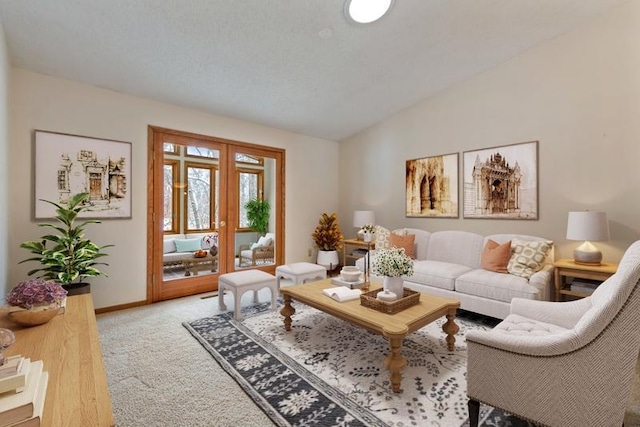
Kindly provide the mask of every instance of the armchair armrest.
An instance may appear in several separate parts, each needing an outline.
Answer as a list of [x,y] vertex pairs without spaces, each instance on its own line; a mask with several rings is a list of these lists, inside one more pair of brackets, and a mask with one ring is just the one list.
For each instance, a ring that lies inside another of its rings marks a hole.
[[510,313],[541,322],[553,324],[565,328],[569,329],[573,328],[587,310],[591,308],[591,299],[587,298],[566,302],[556,302],[532,300],[519,298],[513,298],[511,304]]
[[468,343],[473,343],[482,345],[512,353],[530,356],[555,356],[565,354],[581,348],[583,344],[573,329],[548,335],[532,336],[534,335],[517,335],[505,333],[497,331],[470,330],[467,334],[466,339]]

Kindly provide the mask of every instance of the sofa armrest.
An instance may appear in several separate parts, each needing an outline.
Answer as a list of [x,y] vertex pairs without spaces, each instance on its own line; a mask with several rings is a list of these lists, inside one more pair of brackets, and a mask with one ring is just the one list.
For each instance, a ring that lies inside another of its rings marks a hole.
[[540,300],[546,301],[550,301],[551,299],[553,283],[553,275],[554,267],[550,264],[546,264],[541,270],[533,274],[529,279],[529,284],[533,286],[539,290]]
[[591,308],[591,302],[590,298],[585,298],[578,300],[567,302],[553,302],[515,298],[511,300],[510,313],[519,315],[534,320],[559,326],[568,329],[573,328],[587,310]]

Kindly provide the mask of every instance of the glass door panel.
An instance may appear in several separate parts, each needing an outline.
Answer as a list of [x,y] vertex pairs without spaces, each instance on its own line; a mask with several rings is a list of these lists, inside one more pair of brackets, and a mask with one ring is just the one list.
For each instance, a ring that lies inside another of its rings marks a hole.
[[221,228],[225,222],[220,220],[220,212],[224,212],[225,206],[224,198],[220,197],[221,164],[224,160],[225,147],[221,144],[201,139],[160,132],[154,135],[154,161],[162,165],[158,181],[162,184],[155,187],[157,200],[161,200],[162,216],[157,223],[159,237],[154,237],[154,248],[162,248],[162,251],[154,251],[153,292],[153,300],[156,301],[210,291],[217,289],[217,279],[225,263],[224,237]]

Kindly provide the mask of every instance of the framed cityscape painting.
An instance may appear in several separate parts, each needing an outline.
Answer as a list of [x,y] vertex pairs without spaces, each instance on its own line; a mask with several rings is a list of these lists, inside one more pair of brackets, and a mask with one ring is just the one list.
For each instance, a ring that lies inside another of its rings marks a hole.
[[57,203],[65,203],[72,195],[83,192],[89,193],[86,208],[79,216],[83,218],[131,218],[131,143],[118,141],[36,130],[34,147],[35,157],[35,193],[34,210],[36,219],[55,217],[55,206],[43,201],[47,200]]
[[458,209],[458,171],[459,153],[428,157],[406,161],[406,217],[458,218],[459,214]]
[[538,220],[538,141],[533,141],[470,151],[463,152],[463,183],[464,187],[463,218],[470,218]]

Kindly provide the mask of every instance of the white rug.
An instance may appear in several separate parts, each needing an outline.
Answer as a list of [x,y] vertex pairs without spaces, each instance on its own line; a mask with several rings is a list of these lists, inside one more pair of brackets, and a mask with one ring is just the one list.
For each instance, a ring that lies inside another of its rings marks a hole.
[[[456,320],[460,328],[454,352],[448,352],[442,326],[445,320],[441,319],[404,339],[403,352],[408,364],[403,371],[402,393],[393,393],[390,387],[389,372],[382,364],[388,353],[388,343],[384,338],[301,304],[296,304],[296,313],[293,317],[292,331],[285,332],[282,316],[276,311],[245,318],[238,323],[229,314],[223,318],[206,318],[186,324],[228,371],[279,425],[307,425],[298,421],[313,414],[326,410],[327,404],[322,404],[317,392],[322,392],[318,379],[337,391],[329,391],[337,402],[348,402],[368,411],[385,424],[391,426],[460,426],[467,418],[466,373],[466,345],[464,336],[470,328],[491,328],[486,325],[462,318]],[[266,386],[263,381],[265,371],[274,372],[291,380],[297,375],[307,381],[305,388],[289,388],[283,393],[283,383],[276,380]],[[275,358],[287,369],[273,367]],[[354,419],[362,419],[363,414],[352,414]],[[360,425],[355,422],[344,425]]]

